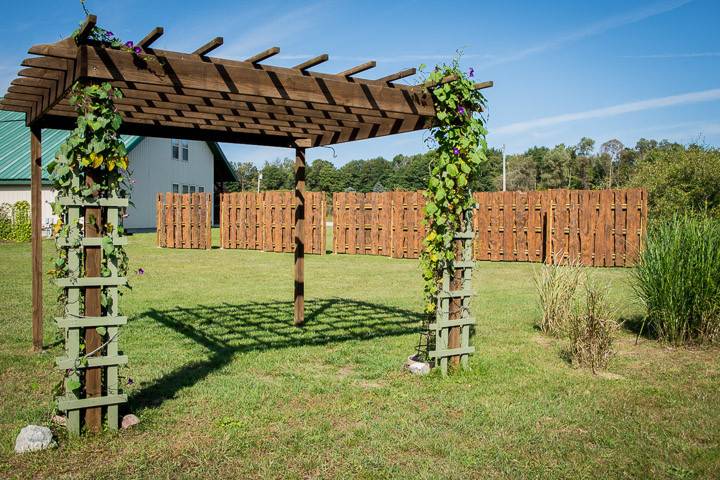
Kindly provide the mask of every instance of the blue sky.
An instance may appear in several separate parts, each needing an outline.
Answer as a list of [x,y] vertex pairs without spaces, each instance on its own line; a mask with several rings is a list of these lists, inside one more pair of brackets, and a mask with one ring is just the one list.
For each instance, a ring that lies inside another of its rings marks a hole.
[[[493,80],[496,87],[485,91],[489,102],[489,144],[495,146],[505,145],[508,153],[520,152],[532,145],[574,144],[584,135],[595,139],[599,144],[614,137],[631,146],[641,137],[720,145],[720,5],[719,0],[609,1],[456,1],[452,2],[327,0],[306,2],[180,1],[88,0],[89,9],[98,15],[100,25],[110,29],[124,39],[140,39],[156,24],[166,28],[156,47],[189,52],[219,34],[226,42],[215,55],[238,60],[275,45],[282,50],[270,63],[290,66],[321,53],[328,53],[331,59],[316,70],[333,73],[368,60],[376,60],[379,66],[365,74],[371,79],[422,63],[429,65],[450,60],[458,48],[464,49],[463,66],[474,68],[477,81]],[[0,32],[0,93],[6,90],[30,44],[54,42],[70,33],[84,16],[78,0],[35,0],[5,4]],[[426,151],[421,132],[337,145],[334,152],[323,147],[310,150],[309,159],[325,158],[339,165],[353,159],[416,153]],[[291,155],[291,150],[222,144],[231,161],[251,161],[259,165],[268,160]]]

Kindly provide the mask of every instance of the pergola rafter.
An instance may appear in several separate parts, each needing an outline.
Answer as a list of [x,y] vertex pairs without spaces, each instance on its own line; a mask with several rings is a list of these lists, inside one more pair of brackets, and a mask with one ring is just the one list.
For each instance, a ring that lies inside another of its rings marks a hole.
[[[296,195],[297,199],[296,226],[296,323],[303,323],[302,298],[302,237],[305,149],[426,129],[433,125],[435,114],[431,89],[454,79],[448,78],[434,84],[405,85],[394,82],[416,74],[414,67],[374,80],[356,76],[377,66],[373,60],[335,74],[310,71],[330,58],[324,54],[290,68],[262,64],[281,50],[273,47],[241,61],[207,56],[223,44],[220,36],[189,54],[150,47],[165,31],[157,26],[137,44],[143,51],[140,55],[102,45],[90,38],[97,19],[91,14],[80,28],[76,37],[31,47],[28,52],[34,56],[24,60],[19,75],[0,102],[0,109],[23,112],[33,133],[33,193],[40,192],[40,179],[36,174],[42,128],[73,129],[77,115],[68,98],[74,82],[109,82],[122,91],[123,97],[115,102],[124,120],[120,133],[147,136],[296,148]],[[39,203],[33,204],[33,255],[36,261],[41,255],[39,246],[40,224]],[[41,314],[40,268],[34,271],[34,321]],[[477,83],[476,88],[489,88],[493,82]]]

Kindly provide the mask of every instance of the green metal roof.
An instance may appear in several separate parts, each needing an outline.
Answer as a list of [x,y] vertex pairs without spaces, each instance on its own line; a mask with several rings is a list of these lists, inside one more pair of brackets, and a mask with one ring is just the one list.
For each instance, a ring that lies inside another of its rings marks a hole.
[[[17,112],[5,111],[0,111],[0,184],[28,184],[30,180],[30,129],[25,124],[25,114]],[[69,134],[69,131],[45,129],[42,132],[42,163],[43,168],[42,175],[43,183],[50,183],[46,168],[47,164],[54,159],[58,150]],[[122,139],[129,153],[144,137],[123,135]]]

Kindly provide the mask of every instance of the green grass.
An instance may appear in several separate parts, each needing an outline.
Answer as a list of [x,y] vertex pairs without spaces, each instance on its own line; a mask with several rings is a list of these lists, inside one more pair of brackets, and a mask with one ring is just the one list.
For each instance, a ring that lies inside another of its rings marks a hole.
[[[307,328],[292,328],[292,255],[244,251],[190,251],[157,249],[152,234],[131,236],[129,251],[133,271],[142,266],[146,274],[131,276],[133,288],[121,302],[131,321],[122,331],[121,347],[132,361],[122,374],[133,378],[129,407],[143,423],[133,430],[63,442],[58,450],[16,456],[11,452],[15,436],[25,424],[45,422],[58,373],[52,369],[52,359],[61,353],[52,324],[56,293],[48,282],[45,289],[46,320],[45,343],[53,345],[46,354],[30,353],[30,245],[0,244],[0,477],[147,478],[250,477],[319,478],[605,478],[609,477],[708,478],[720,472],[720,355],[715,349],[668,349],[654,341],[623,333],[616,358],[602,377],[571,368],[560,355],[562,344],[539,334],[534,325],[538,318],[532,264],[479,263],[475,273],[473,310],[478,322],[472,371],[444,379],[436,376],[418,378],[402,373],[402,361],[413,352],[421,303],[421,281],[416,261],[357,256],[307,256],[306,265]],[[628,270],[609,269],[592,272],[612,285],[611,298],[626,317],[640,314],[630,294]],[[45,241],[46,264],[54,246]]]

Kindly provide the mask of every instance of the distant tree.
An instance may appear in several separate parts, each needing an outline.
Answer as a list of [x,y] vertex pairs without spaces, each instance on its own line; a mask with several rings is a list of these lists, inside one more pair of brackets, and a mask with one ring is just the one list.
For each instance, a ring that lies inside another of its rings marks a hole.
[[614,167],[619,161],[620,155],[625,147],[618,139],[612,139],[603,143],[600,148],[600,153],[605,155],[609,162],[608,165],[608,171],[607,188],[613,188],[613,171]]
[[[506,157],[507,167],[507,189],[511,191],[528,191],[535,190],[537,186],[535,162],[532,156],[525,154],[519,155],[510,155]],[[497,177],[499,181],[498,190],[502,187],[501,178]]]
[[547,151],[543,158],[543,169],[540,176],[540,189],[561,188],[567,188],[571,180],[571,154],[564,144],[560,144],[551,150]]
[[385,192],[385,188],[381,182],[377,182],[373,187],[373,189],[372,191],[376,193],[380,193]]
[[262,171],[262,186],[263,190],[291,190],[294,186],[294,168],[293,161],[288,158],[281,160],[277,159],[272,162],[265,162]]
[[308,169],[307,176],[307,186],[310,191],[323,191],[331,193],[333,192],[342,191],[344,187],[340,173],[330,161],[319,159],[315,159]]

